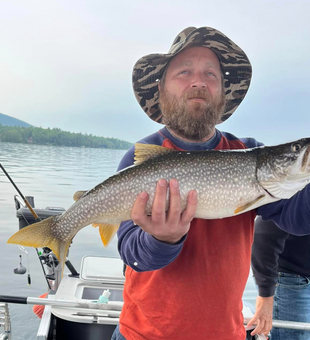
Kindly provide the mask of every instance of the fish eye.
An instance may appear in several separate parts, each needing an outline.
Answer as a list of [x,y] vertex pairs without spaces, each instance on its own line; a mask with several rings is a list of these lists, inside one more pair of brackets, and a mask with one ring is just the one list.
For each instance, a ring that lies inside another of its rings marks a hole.
[[292,150],[293,152],[297,152],[301,150],[302,147],[301,144],[297,143],[294,143],[292,146]]

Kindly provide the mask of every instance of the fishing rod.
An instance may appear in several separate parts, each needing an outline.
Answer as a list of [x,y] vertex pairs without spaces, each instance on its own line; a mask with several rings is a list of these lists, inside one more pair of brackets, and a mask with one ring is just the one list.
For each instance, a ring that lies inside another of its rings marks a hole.
[[[119,316],[122,309],[123,303],[122,301],[109,301],[106,303],[99,303],[95,301],[79,301],[58,299],[51,299],[31,297],[22,297],[14,296],[0,295],[0,302],[9,303],[22,304],[39,305],[59,307],[68,308],[73,308],[94,309],[104,311],[112,316]],[[272,320],[273,327],[291,329],[310,331],[310,323],[289,321],[283,320]],[[250,321],[250,318],[244,318],[244,322],[246,323]]]
[[40,220],[40,219],[28,201],[21,192],[12,179],[4,168],[0,162],[0,167],[6,176],[17,191],[23,200],[34,217],[37,222],[41,221]]
[[109,301],[106,303],[99,303],[96,301],[86,301],[78,300],[80,301],[71,300],[55,299],[51,299],[31,297],[22,297],[14,296],[0,295],[0,302],[9,303],[21,304],[38,305],[50,306],[68,308],[77,308],[90,309],[94,309],[107,312],[109,315],[119,317],[123,306],[123,301]]
[[[24,196],[12,179],[5,169],[4,168],[0,162],[0,167],[6,176],[17,191],[18,193],[25,203],[29,210],[32,214],[34,217],[36,222],[42,221],[41,220],[32,207],[28,201]],[[46,276],[46,273],[43,265],[41,261],[40,262],[41,266],[47,283],[49,288],[50,289],[51,289],[51,285]],[[28,285],[32,284],[31,283],[31,278],[28,270]],[[38,256],[39,258],[39,253],[37,248],[35,248]]]

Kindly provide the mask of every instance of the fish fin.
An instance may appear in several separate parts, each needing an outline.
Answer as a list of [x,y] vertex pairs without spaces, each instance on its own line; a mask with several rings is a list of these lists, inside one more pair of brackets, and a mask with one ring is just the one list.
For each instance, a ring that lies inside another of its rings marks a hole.
[[53,252],[59,261],[62,271],[62,278],[63,276],[64,268],[68,251],[69,248],[72,241],[72,239],[66,242],[63,242],[59,241],[55,238],[53,242],[48,246]]
[[94,223],[91,225],[96,228],[97,227],[99,227],[99,231],[101,238],[102,242],[106,248],[114,236],[117,231],[119,227],[119,225],[104,224]]
[[142,163],[151,158],[167,153],[176,152],[176,150],[152,144],[136,143],[135,146],[135,160],[134,165],[138,165]]
[[265,198],[265,195],[262,195],[260,196],[254,200],[246,204],[235,209],[234,213],[235,215],[240,213],[248,211],[256,208],[259,205],[255,205],[264,198]]
[[303,188],[303,184],[301,187],[300,182],[296,181],[295,183],[292,181],[288,181],[287,183],[275,182],[267,182],[262,181],[260,183],[263,188],[268,191],[268,193],[272,195],[274,197],[280,199],[288,199],[290,198],[296,193]]
[[54,236],[51,231],[55,226],[59,220],[59,216],[52,216],[40,222],[32,224],[20,230],[10,237],[7,243],[12,244],[17,244],[32,247],[39,248],[47,247],[51,249],[61,264],[62,272],[63,273],[67,252],[72,240],[65,241],[61,241]]
[[74,201],[78,201],[87,191],[77,191],[74,195],[73,197]]

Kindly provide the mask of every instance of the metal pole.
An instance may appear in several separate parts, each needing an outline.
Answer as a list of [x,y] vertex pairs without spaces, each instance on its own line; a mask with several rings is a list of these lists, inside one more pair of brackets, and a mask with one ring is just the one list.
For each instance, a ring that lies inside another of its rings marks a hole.
[[272,321],[273,327],[280,328],[286,328],[290,329],[301,330],[310,331],[310,323],[297,322],[281,320],[274,320]]
[[[310,331],[310,323],[298,322],[282,320],[272,320],[272,326],[276,328],[281,328],[290,329],[301,330]],[[244,318],[244,322],[247,323],[252,319],[249,318]]]
[[123,302],[119,301],[110,301],[107,303],[98,303],[95,301],[86,301],[80,300],[76,301],[72,300],[63,300],[61,299],[57,300],[53,300],[44,298],[30,297],[24,297],[12,296],[0,295],[0,302],[13,303],[19,304],[42,305],[46,305],[58,307],[75,308],[94,309],[107,311],[111,314],[115,314],[115,316],[119,316],[121,309],[122,311]]

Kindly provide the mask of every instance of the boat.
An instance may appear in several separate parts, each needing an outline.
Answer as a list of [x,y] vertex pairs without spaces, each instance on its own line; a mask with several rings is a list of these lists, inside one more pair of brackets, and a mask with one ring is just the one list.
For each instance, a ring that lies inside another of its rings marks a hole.
[[[66,263],[69,273],[61,277],[62,270],[56,257],[49,248],[43,248],[41,252],[37,251],[49,290],[47,296],[43,298],[33,297],[24,297],[0,295],[0,327],[4,327],[4,332],[0,334],[0,340],[10,340],[15,338],[12,336],[9,303],[31,304],[35,306],[41,319],[35,340],[62,340],[66,339],[85,340],[110,340],[114,330],[118,323],[123,303],[122,294],[125,280],[124,273],[124,265],[120,258],[112,258],[100,256],[83,256],[78,273],[67,257]],[[32,208],[39,219],[44,219],[50,216],[62,214],[66,209],[58,207],[48,207],[44,209],[35,208],[33,196],[29,196],[24,199],[15,194],[14,199],[20,230],[30,224],[37,222],[37,218],[33,215]],[[310,324],[273,320],[274,326],[279,327],[310,330]],[[249,302],[243,300],[243,313],[245,327],[254,314],[254,309]],[[263,335],[258,335],[251,337],[250,333],[254,328],[247,329],[247,339],[263,340],[268,339]],[[24,204],[25,200],[31,205],[32,210]]]
[[[41,252],[37,251],[45,278],[49,288],[48,295],[44,298],[28,297],[0,296],[0,315],[2,306],[4,316],[3,321],[0,325],[4,327],[4,331],[0,336],[0,340],[8,340],[13,339],[11,329],[11,322],[9,314],[9,303],[33,304],[40,310],[39,306],[43,306],[40,325],[35,339],[40,340],[86,339],[99,340],[111,339],[112,334],[118,322],[123,303],[122,295],[125,278],[123,273],[124,265],[120,258],[112,258],[96,256],[84,256],[81,261],[80,272],[76,270],[67,258],[66,265],[70,272],[61,277],[61,268],[57,259],[50,248],[43,248]],[[14,198],[17,216],[19,223],[19,230],[37,221],[19,196],[15,194]],[[56,207],[48,207],[44,209],[35,209],[33,197],[25,197],[39,218],[44,219],[50,216],[62,214],[66,209]]]

